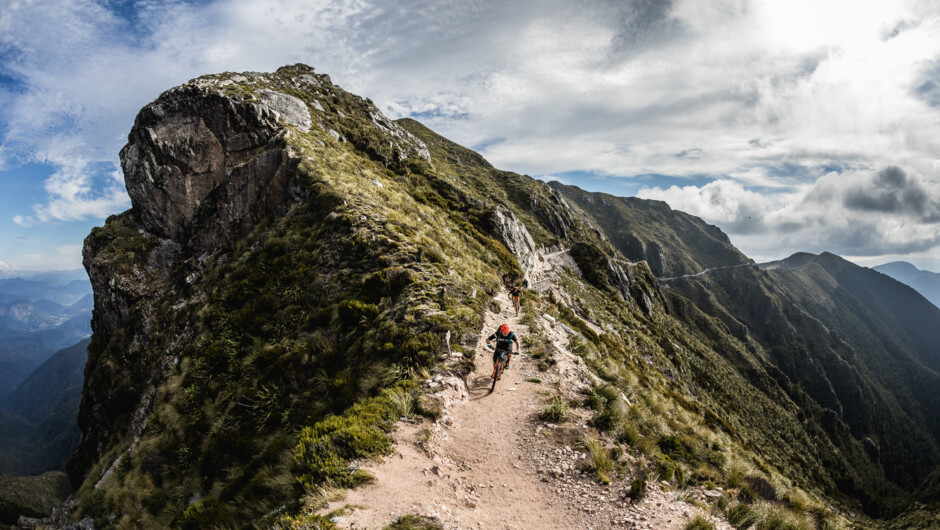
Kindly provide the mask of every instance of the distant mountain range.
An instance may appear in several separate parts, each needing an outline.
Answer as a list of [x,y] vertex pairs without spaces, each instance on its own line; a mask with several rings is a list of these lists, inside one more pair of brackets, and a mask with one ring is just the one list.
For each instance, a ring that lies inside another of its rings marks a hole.
[[916,290],[923,296],[937,307],[940,307],[940,273],[933,272],[919,269],[910,263],[902,261],[896,261],[873,267],[872,268],[877,271],[887,275],[911,287]]
[[86,275],[81,271],[24,273],[22,277],[6,277],[0,280],[0,400],[7,396],[33,371],[57,351],[76,343],[90,335],[90,323],[93,300],[91,285]]
[[77,445],[80,433],[78,429],[77,414],[80,400],[89,338],[57,352],[30,374],[19,386],[0,401],[0,475],[13,474],[21,475],[36,474],[51,470],[63,470],[69,456]]
[[68,457],[77,445],[79,435],[77,417],[89,340],[93,295],[87,275],[82,269],[77,271],[5,272],[0,277],[0,476],[36,474],[51,470],[63,470]]
[[73,305],[85,296],[91,293],[91,286],[87,276],[83,271],[51,271],[38,273],[26,271],[16,273],[6,272],[0,278],[0,304],[7,304],[19,300],[34,302],[41,300],[47,300],[63,306]]

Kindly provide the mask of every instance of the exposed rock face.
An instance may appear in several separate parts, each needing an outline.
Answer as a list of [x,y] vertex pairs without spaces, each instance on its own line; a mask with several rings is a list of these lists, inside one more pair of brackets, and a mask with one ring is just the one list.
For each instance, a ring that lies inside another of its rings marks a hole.
[[310,113],[299,99],[270,91],[263,92],[260,105],[225,96],[213,88],[190,83],[166,92],[140,112],[121,155],[126,184],[135,212],[146,230],[191,247],[198,253],[228,246],[245,234],[261,219],[285,203],[290,177],[299,160],[285,146],[280,137],[284,132],[277,118],[281,117],[288,123],[302,129],[310,129]]
[[658,277],[664,275],[666,270],[664,254],[662,246],[657,242],[654,241],[647,244],[644,252],[645,258],[653,274]]
[[511,211],[501,207],[497,207],[493,214],[495,232],[499,239],[516,257],[526,275],[531,275],[535,267],[538,255],[534,240],[526,228],[515,216]]
[[303,131],[309,131],[312,123],[310,112],[305,103],[299,99],[295,97],[270,90],[265,90],[261,92],[261,100],[263,105],[274,112],[285,121]]
[[[310,111],[300,99],[270,90],[260,91],[259,97],[241,97],[223,92],[229,80],[201,78],[167,91],[140,111],[121,155],[126,185],[133,204],[132,211],[112,220],[114,227],[123,227],[124,237],[142,265],[126,268],[125,257],[97,244],[94,232],[84,243],[84,264],[95,291],[95,308],[92,326],[96,337],[122,340],[120,366],[110,367],[86,384],[79,421],[84,436],[68,468],[75,481],[86,472],[118,429],[132,438],[138,436],[152,405],[153,388],[163,380],[170,362],[190,338],[186,327],[170,329],[157,300],[171,290],[168,274],[181,266],[191,278],[199,275],[196,257],[230,247],[266,217],[286,209],[298,196],[290,186],[300,159],[283,141],[291,126],[303,132],[312,126]],[[89,350],[89,376],[112,360],[99,358],[104,345],[96,341]],[[171,348],[153,348],[158,336],[176,336]],[[129,422],[114,423],[114,418],[130,418]],[[101,384],[110,377],[113,384]]]
[[[229,251],[266,218],[279,218],[310,194],[309,175],[317,160],[310,155],[332,138],[358,146],[361,153],[390,165],[395,159],[422,158],[430,163],[430,153],[422,141],[386,117],[368,101],[350,95],[305,65],[292,65],[271,74],[251,73],[204,76],[169,90],[140,111],[120,156],[133,209],[109,219],[104,229],[94,229],[85,241],[82,258],[95,292],[94,337],[90,345],[79,422],[83,438],[68,465],[69,475],[78,486],[101,457],[120,440],[132,447],[142,435],[157,398],[156,392],[195,340],[194,313],[204,302],[203,273],[213,253]],[[104,480],[121,460],[112,458],[93,481]],[[305,160],[307,181],[301,182],[300,162]]]
[[533,212],[543,223],[549,227],[554,234],[562,238],[568,237],[568,231],[575,223],[571,209],[563,197],[562,197],[553,189],[550,195],[551,201],[549,202],[539,200],[534,196],[530,207]]
[[[170,323],[159,317],[158,301],[161,295],[172,291],[168,272],[182,260],[181,246],[169,238],[159,238],[135,228],[130,213],[109,218],[110,225],[122,227],[127,239],[134,238],[135,253],[145,265],[128,267],[123,261],[128,256],[98,246],[94,232],[84,241],[83,263],[89,275],[95,294],[95,308],[92,320],[93,340],[89,348],[82,399],[78,420],[82,435],[78,448],[68,463],[69,475],[76,486],[116,433],[124,432],[131,438],[138,436],[143,427],[158,384],[162,382],[170,360],[179,354],[184,343],[191,338],[191,330]],[[107,358],[102,352],[109,341],[120,345],[120,359]],[[171,348],[161,349],[156,356],[152,345],[166,335],[174,336]],[[137,416],[129,424],[123,420],[133,414]]]

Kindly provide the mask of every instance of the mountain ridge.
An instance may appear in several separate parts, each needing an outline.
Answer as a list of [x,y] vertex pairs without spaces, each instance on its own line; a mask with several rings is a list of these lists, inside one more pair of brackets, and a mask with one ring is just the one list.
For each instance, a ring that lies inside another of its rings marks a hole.
[[[487,311],[503,285],[530,276],[532,305],[570,336],[570,353],[593,375],[578,381],[576,406],[587,422],[576,429],[616,462],[618,488],[651,472],[662,476],[674,494],[687,485],[728,488],[725,507],[749,513],[765,500],[787,520],[837,520],[850,509],[884,517],[898,512],[918,475],[886,477],[876,453],[834,411],[847,395],[831,389],[834,377],[799,379],[790,350],[773,350],[752,337],[790,337],[788,325],[796,323],[825,345],[825,361],[849,353],[819,320],[788,302],[753,261],[740,254],[719,229],[665,205],[594,194],[496,169],[481,157],[411,120],[389,121],[368,101],[351,95],[308,67],[296,64],[271,73],[207,75],[166,92],[140,112],[121,157],[133,209],[109,219],[87,237],[82,255],[95,291],[95,309],[79,421],[83,437],[68,467],[81,501],[72,516],[102,523],[184,527],[333,523],[303,507],[318,504],[327,488],[354,486],[370,480],[356,462],[392,452],[390,433],[402,416],[435,427],[436,377],[463,379],[488,358],[477,346]],[[539,369],[550,375],[562,354],[542,332],[532,332],[526,347]],[[776,489],[806,510],[801,514],[775,503]],[[739,289],[710,281],[743,278]],[[545,261],[557,263],[550,274],[541,273]],[[756,493],[761,480],[775,493]],[[584,468],[603,482],[604,470]]]
[[912,264],[901,261],[896,261],[872,267],[872,269],[887,275],[915,289],[932,303],[936,306],[940,307],[940,274],[933,272],[919,269]]

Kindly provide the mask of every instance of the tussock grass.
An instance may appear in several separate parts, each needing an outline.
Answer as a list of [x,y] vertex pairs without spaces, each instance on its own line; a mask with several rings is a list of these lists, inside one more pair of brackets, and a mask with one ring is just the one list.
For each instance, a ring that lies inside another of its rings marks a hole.
[[747,504],[733,504],[726,510],[725,515],[726,519],[730,525],[737,529],[744,529],[752,527],[760,520],[760,516]]
[[684,530],[714,530],[715,528],[714,524],[707,520],[703,515],[697,515],[688,521],[683,527]]
[[539,419],[550,422],[557,423],[563,422],[570,416],[570,410],[568,405],[561,397],[556,395],[551,398],[548,403],[545,404],[539,414]]
[[615,468],[615,463],[608,448],[601,442],[595,438],[587,436],[582,439],[581,444],[588,454],[588,458],[587,462],[591,470],[595,472],[602,483],[609,484],[611,481],[611,475]]
[[386,391],[386,396],[397,414],[401,417],[409,417],[414,413],[415,405],[415,399],[412,393],[399,387],[395,387]]
[[[632,479],[630,490],[628,496],[635,502],[644,498],[646,494],[647,477],[644,473]],[[657,479],[651,479],[654,481]]]

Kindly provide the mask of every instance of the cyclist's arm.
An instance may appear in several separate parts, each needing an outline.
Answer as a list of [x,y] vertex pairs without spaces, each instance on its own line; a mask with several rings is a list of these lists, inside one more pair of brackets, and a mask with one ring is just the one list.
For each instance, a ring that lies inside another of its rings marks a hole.
[[512,338],[512,340],[516,346],[516,352],[514,353],[518,354],[520,350],[520,344],[518,340],[514,335]]
[[496,333],[492,333],[486,340],[487,345],[488,344],[493,341],[496,340]]

